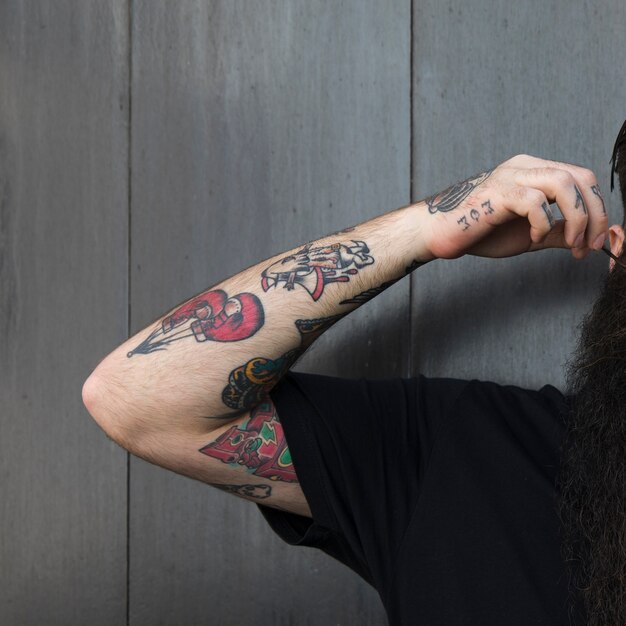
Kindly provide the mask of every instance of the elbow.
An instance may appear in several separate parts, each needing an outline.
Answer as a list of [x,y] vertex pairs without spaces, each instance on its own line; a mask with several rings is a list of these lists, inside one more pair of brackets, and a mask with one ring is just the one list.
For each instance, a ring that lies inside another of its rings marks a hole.
[[111,383],[102,377],[96,370],[85,381],[82,388],[82,400],[85,407],[94,420],[111,440],[127,450],[132,452],[135,446],[136,434],[136,429],[133,425],[133,421],[128,415],[119,397]]
[[98,402],[100,385],[95,374],[91,374],[84,383],[82,389],[82,400],[85,407],[92,417],[97,420],[95,416],[97,411],[96,407]]

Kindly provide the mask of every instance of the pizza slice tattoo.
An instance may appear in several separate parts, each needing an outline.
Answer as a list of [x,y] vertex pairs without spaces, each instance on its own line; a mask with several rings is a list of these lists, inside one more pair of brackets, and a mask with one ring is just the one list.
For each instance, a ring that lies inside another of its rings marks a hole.
[[242,466],[248,469],[254,475],[274,481],[296,482],[297,479],[281,423],[278,420],[273,403],[267,399],[252,410],[249,417],[241,423],[233,426],[212,442],[198,450],[206,455],[217,459],[234,467]]
[[241,293],[230,297],[221,289],[207,291],[189,300],[163,319],[160,325],[143,341],[134,349],[126,354],[128,358],[136,354],[146,354],[165,349],[171,343],[189,337],[194,337],[197,342],[211,341],[226,342],[238,341],[249,338],[257,332],[264,324],[264,310],[258,297],[251,293]]
[[374,263],[374,259],[370,254],[370,249],[364,241],[352,240],[351,244],[335,243],[319,246],[307,244],[295,253],[277,261],[265,269],[262,274],[261,284],[264,291],[282,284],[283,288],[292,291],[297,284],[307,290],[315,302],[320,298],[327,284],[335,282],[346,282],[362,268]]

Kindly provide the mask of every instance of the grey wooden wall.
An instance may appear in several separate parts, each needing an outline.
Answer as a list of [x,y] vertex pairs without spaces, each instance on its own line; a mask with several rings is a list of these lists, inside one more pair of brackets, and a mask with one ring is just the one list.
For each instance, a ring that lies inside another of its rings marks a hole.
[[[271,254],[415,200],[519,152],[582,163],[595,169],[607,194],[610,148],[626,113],[624,84],[626,7],[621,0],[462,1],[186,0],[174,3],[145,0],[0,1],[0,529],[0,624],[131,624],[310,625],[385,624],[378,595],[342,566],[313,550],[286,547],[267,529],[255,506],[132,458],[107,439],[89,418],[79,399],[82,382],[101,357],[173,304]],[[415,373],[482,378],[528,386],[563,385],[562,366],[573,345],[576,325],[592,300],[607,263],[599,254],[578,263],[561,250],[496,261],[473,258],[432,262],[332,328],[297,365],[300,370],[344,376],[407,376]],[[610,202],[610,217],[621,222],[617,199]]]

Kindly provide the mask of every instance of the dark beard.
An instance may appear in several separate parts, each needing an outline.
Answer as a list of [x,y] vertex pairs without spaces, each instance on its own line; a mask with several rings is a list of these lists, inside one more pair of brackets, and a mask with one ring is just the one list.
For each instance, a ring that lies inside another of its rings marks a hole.
[[609,274],[591,311],[583,320],[578,346],[567,366],[568,393],[572,394],[558,482],[560,492],[559,513],[561,519],[563,556],[570,569],[570,583],[586,616],[588,626],[626,626],[626,269],[617,266]]

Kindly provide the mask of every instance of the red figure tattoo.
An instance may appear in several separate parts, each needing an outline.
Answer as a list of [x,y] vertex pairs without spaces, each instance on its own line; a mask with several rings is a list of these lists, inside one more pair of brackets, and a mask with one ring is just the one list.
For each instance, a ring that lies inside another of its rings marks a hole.
[[241,293],[229,298],[223,290],[216,289],[207,291],[186,302],[162,320],[161,325],[133,350],[126,354],[129,358],[136,354],[145,354],[164,349],[171,343],[187,337],[194,337],[198,342],[211,341],[227,342],[243,340],[255,334],[264,325],[264,310],[258,297],[251,293]]
[[274,263],[263,271],[261,284],[264,292],[282,283],[284,289],[293,290],[296,284],[304,287],[309,293],[315,302],[320,298],[326,284],[334,282],[348,282],[351,276],[357,274],[359,270],[366,266],[374,263],[374,258],[369,254],[370,250],[365,242],[352,240],[352,245],[337,243],[314,247],[309,243],[294,254],[286,257]]
[[297,482],[297,478],[281,424],[278,420],[273,403],[268,400],[261,403],[252,410],[249,417],[242,423],[232,427],[212,442],[198,450],[206,455],[231,465],[245,467],[254,475],[276,481]]

